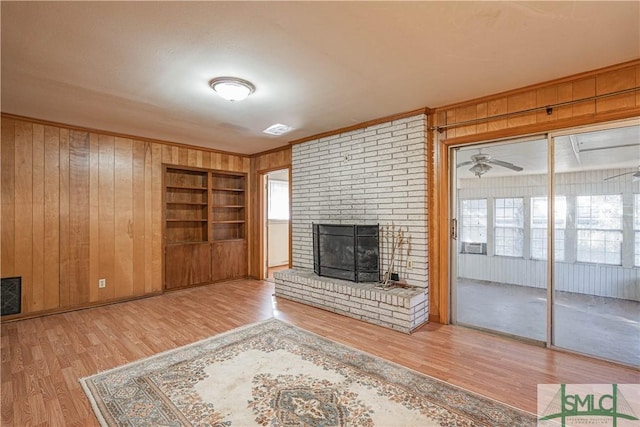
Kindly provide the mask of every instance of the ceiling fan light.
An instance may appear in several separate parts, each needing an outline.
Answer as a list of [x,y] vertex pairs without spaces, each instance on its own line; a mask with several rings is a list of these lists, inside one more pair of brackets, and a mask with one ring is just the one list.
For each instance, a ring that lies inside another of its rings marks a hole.
[[481,176],[493,168],[489,165],[484,163],[477,163],[468,170],[473,173],[476,176],[480,178]]
[[225,99],[231,101],[241,101],[247,98],[252,93],[255,91],[255,86],[250,82],[239,78],[231,77],[220,77],[212,79],[209,83],[210,87],[220,96]]

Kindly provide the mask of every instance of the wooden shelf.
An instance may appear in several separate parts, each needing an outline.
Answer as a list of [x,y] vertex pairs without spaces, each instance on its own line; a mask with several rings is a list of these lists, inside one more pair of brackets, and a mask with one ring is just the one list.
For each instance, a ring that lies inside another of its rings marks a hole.
[[167,185],[166,188],[170,190],[171,189],[178,189],[195,190],[205,191],[209,190],[205,187],[198,186],[178,185]]
[[167,205],[184,205],[203,206],[208,206],[208,203],[200,202],[167,202]]
[[209,243],[206,241],[176,241],[172,242],[166,243],[166,246],[174,246],[189,245],[193,245],[198,244]]
[[220,191],[239,192],[245,192],[245,189],[241,188],[233,188],[217,187],[213,187],[212,190],[216,191]]
[[246,236],[247,224],[247,174],[235,172],[211,170],[202,168],[164,165],[164,244],[165,260],[164,289],[175,289],[247,276],[247,245]]

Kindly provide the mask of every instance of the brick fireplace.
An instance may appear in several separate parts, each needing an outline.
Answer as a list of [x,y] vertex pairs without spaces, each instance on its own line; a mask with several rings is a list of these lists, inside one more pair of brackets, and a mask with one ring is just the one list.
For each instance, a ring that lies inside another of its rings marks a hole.
[[[428,287],[426,201],[426,116],[422,114],[297,144],[292,147],[292,246],[293,269],[276,274],[276,295],[286,298],[295,299],[290,293],[284,292],[285,275],[290,289],[297,271],[301,273],[300,291],[312,289],[309,280],[315,280],[313,272],[313,223],[332,224],[379,224],[382,230],[401,230],[406,239],[406,244],[396,255],[394,272],[416,294],[398,304],[404,309],[397,313],[398,318],[408,318],[403,326],[383,325],[409,331],[428,318]],[[385,272],[391,260],[390,243],[381,236],[380,271]],[[322,303],[317,291],[315,296],[300,301],[334,311],[339,311],[326,302]],[[385,290],[373,297],[369,294],[371,304],[376,307],[387,304]],[[359,288],[348,289],[338,280],[340,289],[353,298],[351,294],[368,295]],[[332,279],[322,278],[317,288],[324,292],[331,288]],[[411,302],[425,305],[418,308],[420,314],[413,317],[406,309],[413,310]],[[364,317],[356,313],[361,307],[350,313],[341,308],[343,314],[358,318]],[[391,303],[399,301],[398,295],[389,294]]]

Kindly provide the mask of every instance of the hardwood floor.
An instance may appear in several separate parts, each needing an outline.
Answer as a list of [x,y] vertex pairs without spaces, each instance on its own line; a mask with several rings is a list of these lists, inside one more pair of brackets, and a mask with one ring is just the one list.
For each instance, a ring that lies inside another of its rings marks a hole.
[[456,326],[427,324],[410,336],[289,301],[272,297],[273,284],[265,281],[241,280],[185,290],[140,300],[45,317],[1,324],[1,426],[98,426],[97,421],[77,379],[247,324],[275,317],[319,334],[533,413],[536,409],[536,384],[541,383],[639,383],[640,371],[581,356],[550,350]]

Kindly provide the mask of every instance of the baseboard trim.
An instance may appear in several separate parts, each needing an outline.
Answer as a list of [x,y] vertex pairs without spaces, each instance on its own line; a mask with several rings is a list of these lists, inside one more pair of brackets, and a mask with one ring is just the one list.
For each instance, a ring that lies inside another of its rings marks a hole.
[[8,323],[16,321],[42,317],[87,309],[92,308],[109,305],[126,302],[162,295],[164,291],[157,291],[150,293],[132,297],[120,298],[80,305],[44,310],[33,312],[5,316],[0,319],[0,323]]

